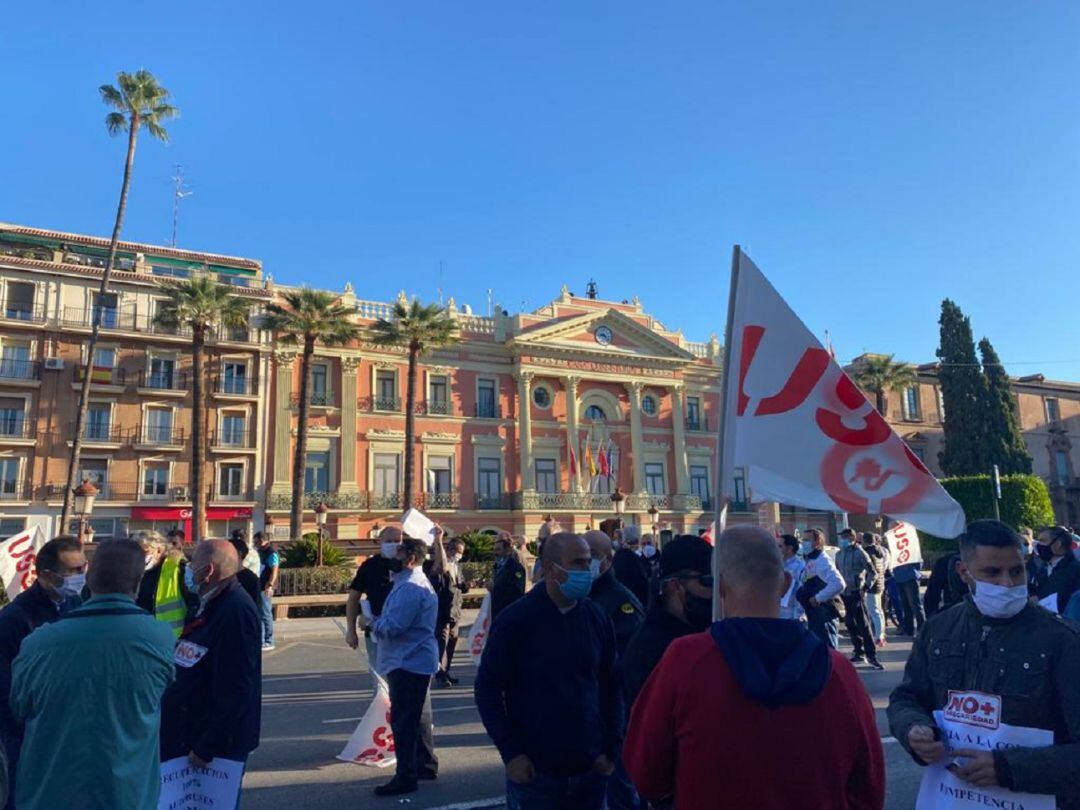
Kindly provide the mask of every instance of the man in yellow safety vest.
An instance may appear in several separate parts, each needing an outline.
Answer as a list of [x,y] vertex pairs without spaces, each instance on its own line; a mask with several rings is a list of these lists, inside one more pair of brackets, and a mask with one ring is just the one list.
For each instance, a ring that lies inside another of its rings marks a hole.
[[130,538],[140,543],[146,557],[146,569],[138,591],[137,604],[152,614],[160,621],[169,625],[175,637],[179,638],[189,613],[197,607],[198,598],[189,591],[185,580],[186,560],[182,552],[169,548],[167,541],[156,531],[137,531]]

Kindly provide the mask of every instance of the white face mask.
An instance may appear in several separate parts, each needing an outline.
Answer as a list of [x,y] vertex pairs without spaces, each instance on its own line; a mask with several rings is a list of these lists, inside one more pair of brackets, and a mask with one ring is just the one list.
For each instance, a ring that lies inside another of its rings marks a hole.
[[75,597],[81,595],[86,583],[86,574],[80,573],[64,577],[58,589],[58,593],[65,597]]
[[1008,587],[986,582],[975,580],[973,599],[978,610],[986,617],[1003,619],[1012,618],[1022,611],[1024,607],[1028,602],[1028,588],[1026,584],[1013,587]]
[[386,559],[394,559],[397,555],[398,544],[395,542],[381,542],[380,552],[381,556]]
[[650,545],[646,545],[642,547],[641,552],[642,556],[646,558],[651,558],[656,554],[656,550],[655,546]]

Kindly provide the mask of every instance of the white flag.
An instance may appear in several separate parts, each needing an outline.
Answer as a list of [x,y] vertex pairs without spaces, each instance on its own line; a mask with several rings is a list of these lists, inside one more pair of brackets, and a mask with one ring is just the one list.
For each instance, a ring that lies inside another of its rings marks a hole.
[[738,274],[728,335],[727,396],[723,445],[725,478],[722,493],[730,496],[732,469],[745,468],[750,497],[755,501],[773,501],[815,509],[862,514],[884,514],[903,520],[939,537],[955,537],[964,530],[965,518],[962,510],[886,422],[748,257],[738,250]]
[[490,629],[490,606],[491,598],[489,592],[484,597],[479,611],[471,628],[468,640],[468,648],[469,654],[474,663],[479,665]]
[[37,553],[46,541],[39,527],[34,527],[15,535],[0,543],[0,576],[9,602],[25,589],[30,587],[36,579],[36,559]]
[[905,522],[900,521],[885,533],[885,539],[892,556],[891,565],[895,566],[922,562],[921,544],[915,527]]
[[390,723],[391,706],[388,693],[383,681],[379,679],[373,699],[356,729],[337,758],[344,761],[381,768],[392,766],[396,763],[393,734]]

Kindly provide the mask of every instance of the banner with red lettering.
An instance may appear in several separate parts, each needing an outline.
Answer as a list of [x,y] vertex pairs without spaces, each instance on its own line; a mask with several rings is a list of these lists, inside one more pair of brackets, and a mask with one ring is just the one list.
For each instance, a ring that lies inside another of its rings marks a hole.
[[37,552],[47,542],[39,527],[35,526],[27,530],[12,536],[0,544],[0,578],[9,601],[33,584],[36,578],[36,569],[35,564]]
[[372,701],[356,729],[337,758],[344,761],[381,768],[395,765],[396,759],[393,734],[390,723],[391,706],[388,693],[380,679]]
[[478,613],[471,628],[468,638],[468,650],[470,657],[475,664],[479,665],[490,629],[491,618],[490,607],[491,600],[490,593],[486,593]]
[[890,550],[891,557],[890,564],[896,566],[912,563],[922,563],[921,545],[916,528],[908,523],[901,521],[895,524],[884,536],[887,545]]
[[886,422],[748,257],[738,250],[738,274],[728,339],[730,364],[725,407],[723,494],[731,496],[733,469],[745,468],[749,495],[753,501],[775,501],[794,506],[856,514],[885,514],[908,522],[939,537],[955,537],[965,529],[964,512]]

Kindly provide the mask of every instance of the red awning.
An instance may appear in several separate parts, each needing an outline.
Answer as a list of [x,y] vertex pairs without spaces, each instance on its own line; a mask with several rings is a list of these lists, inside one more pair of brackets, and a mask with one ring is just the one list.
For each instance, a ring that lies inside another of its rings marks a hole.
[[[138,520],[170,520],[179,521],[190,520],[192,513],[191,508],[161,507],[131,507],[131,518]],[[251,519],[252,515],[251,507],[209,507],[207,511],[207,520]]]

